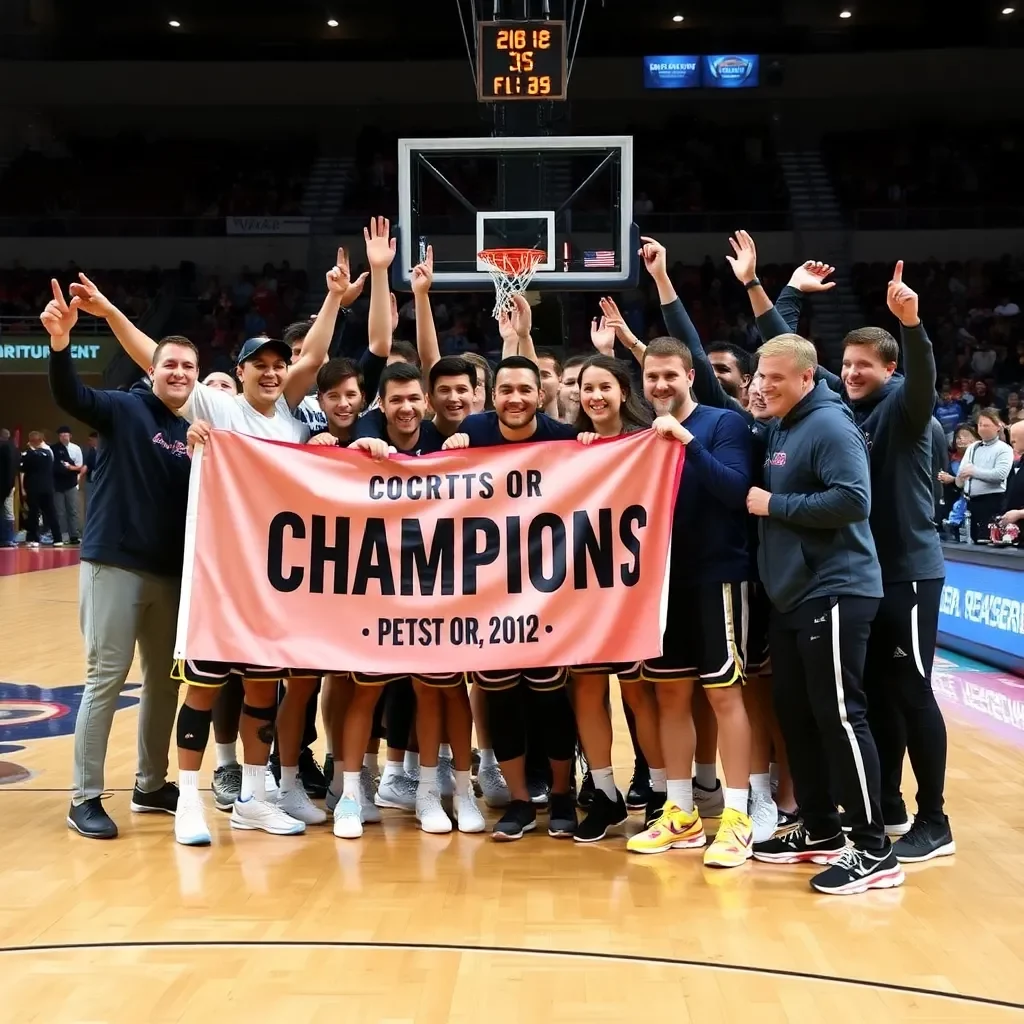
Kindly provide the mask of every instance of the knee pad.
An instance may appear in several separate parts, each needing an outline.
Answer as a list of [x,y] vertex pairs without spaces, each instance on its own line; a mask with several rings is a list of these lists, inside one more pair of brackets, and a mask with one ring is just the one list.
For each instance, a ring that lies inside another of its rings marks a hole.
[[257,731],[258,737],[261,742],[269,745],[273,743],[275,734],[274,723],[276,719],[277,711],[276,703],[266,707],[255,707],[243,700],[242,711],[243,716],[248,716],[261,722]]
[[198,710],[191,707],[187,704],[183,704],[179,710],[176,726],[176,741],[179,748],[199,753],[204,752],[208,744],[212,720],[212,710]]

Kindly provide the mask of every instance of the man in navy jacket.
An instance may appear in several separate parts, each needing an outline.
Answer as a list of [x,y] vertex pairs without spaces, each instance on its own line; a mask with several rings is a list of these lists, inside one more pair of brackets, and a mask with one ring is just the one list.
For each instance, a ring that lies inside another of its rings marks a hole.
[[138,768],[131,803],[132,811],[175,813],[178,789],[166,780],[169,746],[177,705],[177,685],[170,679],[182,567],[190,461],[186,447],[187,422],[176,414],[197,382],[197,352],[185,338],[167,338],[157,346],[149,373],[151,387],[139,384],[127,392],[99,390],[82,385],[73,367],[69,343],[78,315],[78,299],[66,303],[56,281],[52,281],[53,297],[40,318],[50,337],[49,380],[58,407],[99,431],[101,442],[81,553],[79,612],[87,653],[87,682],[76,721],[73,796],[66,822],[84,836],[103,839],[114,838],[118,829],[101,805],[106,749],[118,697],[139,646],[143,676],[138,735]]

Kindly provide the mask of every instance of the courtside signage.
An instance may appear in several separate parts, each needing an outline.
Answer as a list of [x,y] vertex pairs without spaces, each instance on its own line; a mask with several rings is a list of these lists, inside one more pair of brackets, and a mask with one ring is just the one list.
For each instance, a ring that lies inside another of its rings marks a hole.
[[464,450],[377,462],[358,451],[277,443],[215,430],[193,461],[176,657],[265,665],[302,665],[325,671],[447,672],[642,660],[660,653],[665,613],[672,512],[682,469],[683,447],[650,431],[586,447],[571,441]]
[[947,560],[946,565],[946,578],[941,600],[939,622],[939,632],[1024,659],[1024,572]]

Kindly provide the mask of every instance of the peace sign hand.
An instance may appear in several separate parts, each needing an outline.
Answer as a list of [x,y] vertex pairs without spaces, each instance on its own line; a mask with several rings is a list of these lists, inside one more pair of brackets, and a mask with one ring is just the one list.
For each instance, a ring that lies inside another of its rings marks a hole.
[[40,316],[40,320],[51,339],[51,347],[57,351],[61,351],[69,345],[71,331],[77,323],[80,300],[73,297],[69,305],[65,300],[62,291],[56,279],[51,279],[53,299],[49,302]]

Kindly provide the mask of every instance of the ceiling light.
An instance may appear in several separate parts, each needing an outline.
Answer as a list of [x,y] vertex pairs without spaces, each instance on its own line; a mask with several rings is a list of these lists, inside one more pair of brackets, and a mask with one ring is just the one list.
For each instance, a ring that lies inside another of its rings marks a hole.
[[1015,12],[1015,8],[1010,7],[1003,8],[1001,13],[1004,15],[1011,15]]
[[672,17],[672,21],[676,23],[680,23],[684,21],[684,16],[680,14],[677,14]]
[[168,23],[169,27],[176,29],[181,27],[180,21],[172,19]]
[[327,22],[328,27],[333,28],[338,28],[339,24],[338,20],[334,18],[329,18]]
[[844,10],[840,12],[839,17],[842,19],[848,19],[852,18],[852,11],[848,10]]

